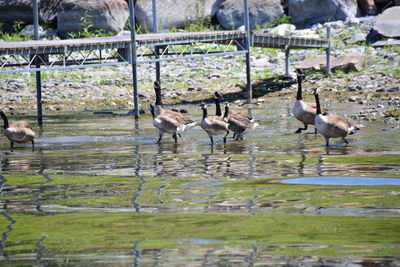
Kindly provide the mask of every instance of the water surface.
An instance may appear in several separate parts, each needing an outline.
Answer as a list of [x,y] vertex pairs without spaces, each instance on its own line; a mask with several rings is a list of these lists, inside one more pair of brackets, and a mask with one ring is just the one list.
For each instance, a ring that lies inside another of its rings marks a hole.
[[[0,225],[1,262],[31,265],[61,262],[66,265],[85,264],[175,265],[262,264],[277,266],[291,264],[318,265],[321,261],[334,266],[395,265],[399,263],[400,239],[399,207],[400,151],[399,125],[378,121],[362,122],[367,126],[358,133],[347,137],[351,145],[345,146],[340,139],[332,139],[332,147],[325,148],[323,136],[313,134],[313,126],[305,134],[294,134],[300,123],[290,116],[292,102],[288,100],[268,102],[244,111],[251,112],[261,125],[253,132],[247,133],[242,141],[229,140],[225,145],[220,138],[215,138],[216,144],[211,147],[207,134],[200,128],[194,128],[176,143],[166,134],[161,144],[156,144],[158,133],[151,123],[151,115],[144,115],[136,122],[133,117],[85,113],[45,116],[45,126],[33,149],[28,145],[20,145],[11,152],[6,138],[1,138],[0,192],[1,196]],[[329,108],[339,114],[354,115],[370,107],[337,103]],[[187,105],[190,117],[199,121],[202,117],[197,106]]]

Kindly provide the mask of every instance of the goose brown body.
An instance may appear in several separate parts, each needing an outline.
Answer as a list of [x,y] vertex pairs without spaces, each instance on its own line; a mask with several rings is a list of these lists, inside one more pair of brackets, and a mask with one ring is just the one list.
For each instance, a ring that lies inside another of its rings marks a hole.
[[[228,107],[228,112],[226,115],[226,106],[223,118],[224,117],[226,121],[231,121],[230,127],[233,128],[237,128],[237,132],[238,132],[242,131],[241,128],[245,128],[243,132],[251,131],[255,129],[258,125],[258,124],[252,116],[239,110],[233,110]],[[214,95],[214,99],[216,106],[216,115],[221,117],[220,99],[222,96],[217,92],[216,91]],[[236,136],[236,131],[232,130],[234,133],[233,138],[238,138],[242,138],[242,136],[238,137]]]
[[3,128],[4,128],[3,132],[10,142],[10,147],[12,148],[14,147],[14,143],[24,143],[31,142],[33,147],[34,145],[35,132],[32,129],[30,124],[26,121],[17,121],[10,124],[9,124],[8,120],[6,116],[2,110],[0,110],[0,116],[2,117],[4,124]]
[[323,135],[326,141],[326,146],[329,146],[329,138],[341,138],[347,145],[348,143],[345,137],[350,134],[364,126],[348,118],[340,116],[332,115],[325,115],[321,113],[319,98],[317,90],[314,90],[313,93],[315,97],[317,109],[317,113],[315,117],[315,126],[319,133]]
[[175,142],[177,142],[177,136],[189,129],[197,125],[197,123],[188,117],[178,112],[164,109],[162,105],[161,94],[161,89],[160,84],[156,81],[154,84],[154,88],[156,96],[156,100],[155,105],[150,105],[151,111],[153,118],[153,126],[159,129],[159,138],[157,142],[158,143],[160,142],[164,133],[168,133],[173,135]]
[[214,143],[213,138],[213,136],[225,134],[223,138],[225,144],[226,138],[229,133],[228,127],[228,123],[220,116],[209,116],[207,110],[207,105],[203,103],[199,106],[201,107],[199,108],[203,110],[203,116],[202,120],[200,124],[201,128],[208,133],[212,145]]
[[[304,128],[298,128],[295,133],[301,133],[301,131],[306,130],[307,130],[309,124],[310,125],[315,125],[316,105],[315,103],[307,102],[303,101],[302,96],[302,80],[304,79],[305,75],[303,71],[299,69],[296,70],[297,74],[298,89],[295,103],[293,107],[292,112],[295,118],[304,124]],[[327,114],[327,109],[323,108],[321,108],[321,110],[323,114]],[[315,134],[317,131],[317,129],[315,129]]]
[[228,124],[228,130],[232,131],[234,133],[234,137],[236,140],[241,139],[243,139],[243,134],[246,132],[251,131],[257,127],[258,123],[256,122],[242,119],[242,117],[231,116],[231,114],[229,108],[229,103],[225,103],[225,110],[223,118]]

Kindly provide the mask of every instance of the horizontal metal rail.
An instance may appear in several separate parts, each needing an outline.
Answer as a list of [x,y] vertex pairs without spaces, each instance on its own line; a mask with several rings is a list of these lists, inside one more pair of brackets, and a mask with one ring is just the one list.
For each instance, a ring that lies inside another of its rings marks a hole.
[[291,49],[312,48],[327,48],[330,42],[326,39],[307,38],[295,37],[289,37],[275,36],[267,34],[259,33],[254,33],[252,37],[253,37],[253,46],[257,47],[261,47],[278,48],[285,49],[289,48]]
[[[60,40],[44,40],[17,42],[0,42],[0,73],[11,73],[71,69],[91,67],[112,66],[131,64],[129,58],[130,36],[126,35],[119,36]],[[143,34],[137,36],[136,40],[137,54],[137,64],[149,63],[205,57],[243,54],[247,53],[244,43],[246,31],[216,31],[215,32],[181,33]],[[251,46],[288,49],[309,48],[327,48],[329,44],[328,39],[316,39],[293,37],[282,37],[256,32],[251,32]],[[41,67],[35,65],[36,60],[40,62]],[[203,47],[208,44],[211,47]]]

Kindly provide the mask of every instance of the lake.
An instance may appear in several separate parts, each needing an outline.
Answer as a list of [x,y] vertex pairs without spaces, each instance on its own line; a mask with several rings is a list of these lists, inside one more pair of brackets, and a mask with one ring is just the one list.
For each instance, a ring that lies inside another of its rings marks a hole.
[[[290,265],[319,266],[395,266],[400,264],[400,130],[400,124],[381,121],[363,121],[365,128],[348,138],[350,145],[344,145],[340,139],[331,139],[332,147],[326,148],[324,138],[315,134],[312,126],[303,134],[293,134],[301,124],[290,115],[293,100],[273,101],[267,98],[265,104],[248,107],[234,107],[252,113],[260,125],[252,132],[244,134],[244,140],[234,141],[230,137],[225,145],[220,138],[214,138],[215,145],[211,147],[209,137],[199,126],[182,135],[176,145],[167,133],[160,144],[156,143],[158,132],[152,125],[150,114],[142,115],[138,121],[123,111],[114,111],[114,115],[101,115],[90,112],[50,115],[45,116],[43,131],[35,130],[39,136],[34,149],[27,145],[18,145],[12,152],[5,137],[1,136],[0,169],[1,208],[0,213],[0,261],[4,264],[23,266],[42,265],[67,265],[200,266],[286,266]],[[355,115],[367,109],[367,105],[330,103],[330,111],[337,114]],[[184,105],[192,119],[201,121],[201,112],[197,105]],[[208,112],[213,113],[215,108],[211,105]]]

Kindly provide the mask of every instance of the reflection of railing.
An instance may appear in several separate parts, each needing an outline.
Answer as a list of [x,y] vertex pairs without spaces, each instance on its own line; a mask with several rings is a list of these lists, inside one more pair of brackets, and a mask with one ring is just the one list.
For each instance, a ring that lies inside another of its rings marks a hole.
[[3,257],[6,258],[9,256],[5,253],[4,247],[5,249],[5,242],[6,242],[8,238],[8,234],[15,229],[12,228],[12,225],[16,224],[16,222],[11,216],[4,212],[0,212],[0,215],[4,216],[4,217],[11,223],[6,226],[7,230],[6,231],[2,233],[0,243],[0,251],[4,252],[3,253]]
[[44,235],[39,241],[34,244],[38,247],[37,258],[38,260],[42,259],[42,257],[47,248],[44,244],[43,246],[42,243],[47,239],[47,235]]
[[45,174],[43,173],[44,169],[42,169],[38,172],[47,180],[40,184],[38,190],[34,193],[36,196],[36,202],[35,200],[36,209],[40,212],[44,212],[41,208],[42,204],[46,200],[42,198],[42,193],[44,192],[46,184],[53,181],[53,179],[47,174]]
[[139,244],[144,240],[139,240],[135,242],[132,248],[132,253],[134,257],[134,262],[133,260],[132,266],[137,267],[135,266],[140,266],[140,261],[142,253],[141,252],[138,248]]
[[135,149],[136,163],[135,172],[135,176],[139,178],[141,180],[140,181],[137,188],[134,192],[134,194],[132,200],[132,206],[135,210],[135,211],[139,213],[140,211],[140,204],[138,201],[140,194],[143,189],[143,187],[146,182],[144,178],[140,173],[141,170],[143,165],[143,160],[140,151],[140,146],[136,144]]

